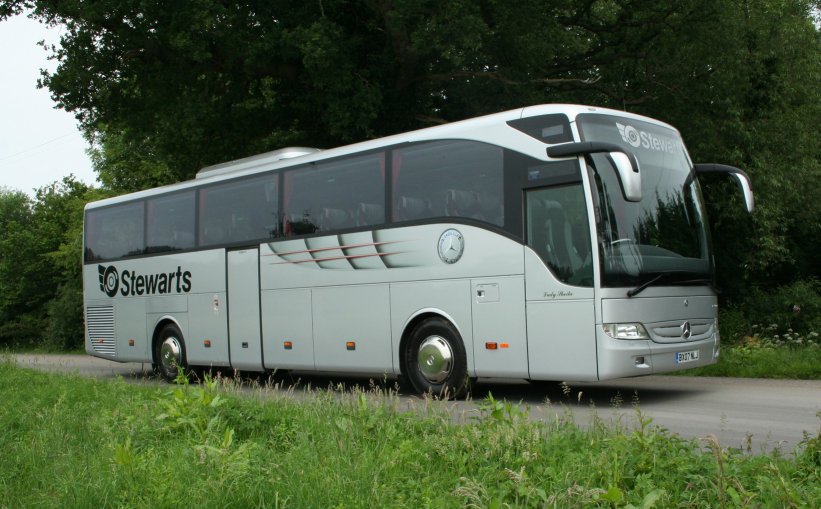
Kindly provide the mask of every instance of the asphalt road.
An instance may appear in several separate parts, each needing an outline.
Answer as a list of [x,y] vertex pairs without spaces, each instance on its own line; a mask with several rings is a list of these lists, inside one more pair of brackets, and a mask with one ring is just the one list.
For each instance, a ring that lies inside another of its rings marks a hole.
[[[473,388],[472,398],[468,401],[442,402],[457,419],[469,419],[477,414],[477,405],[490,391],[495,398],[521,403],[533,419],[551,420],[568,415],[582,427],[589,423],[594,414],[607,421],[618,421],[629,426],[636,426],[637,414],[632,404],[636,401],[644,417],[652,418],[652,422],[684,437],[704,439],[712,434],[723,447],[738,448],[755,453],[777,449],[789,454],[807,433],[817,435],[821,430],[821,381],[777,380],[698,377],[650,376],[595,383],[571,383],[563,387],[558,384],[535,386],[519,380],[481,380]],[[22,366],[48,371],[73,373],[105,379],[119,377],[136,382],[163,384],[151,376],[151,366],[147,364],[119,363],[82,355],[12,355],[13,359]],[[360,385],[367,387],[369,379],[338,375],[312,375],[302,373],[290,393],[303,386],[326,387],[331,384]],[[401,395],[402,402],[409,407],[417,406],[420,398],[414,395]]]

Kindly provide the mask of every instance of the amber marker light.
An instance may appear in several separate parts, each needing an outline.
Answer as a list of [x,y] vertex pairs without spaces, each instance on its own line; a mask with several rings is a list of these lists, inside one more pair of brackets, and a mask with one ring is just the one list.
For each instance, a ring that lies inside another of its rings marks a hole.
[[206,348],[210,348],[211,346],[211,340],[204,340],[204,347]]
[[346,346],[347,350],[352,351],[356,349],[356,343],[352,341],[348,341],[350,342],[346,342]]
[[285,350],[292,350],[293,346],[293,345],[292,341],[284,341],[283,345]]
[[486,342],[485,344],[485,348],[489,350],[497,350],[498,348],[498,343],[494,342]]
[[135,346],[135,340],[133,339],[129,339],[128,341],[128,345],[131,347]]

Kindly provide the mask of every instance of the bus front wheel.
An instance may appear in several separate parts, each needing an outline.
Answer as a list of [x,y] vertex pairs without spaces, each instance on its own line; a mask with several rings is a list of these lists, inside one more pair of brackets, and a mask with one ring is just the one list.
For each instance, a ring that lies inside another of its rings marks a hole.
[[161,377],[168,382],[173,382],[177,380],[180,372],[187,373],[187,368],[185,350],[185,345],[182,334],[178,327],[174,324],[168,324],[162,328],[158,337],[156,353],[156,365]]
[[467,391],[469,383],[467,373],[466,352],[459,333],[451,323],[441,318],[429,318],[416,326],[413,330],[407,345],[404,357],[404,370],[411,385],[418,393],[429,393],[444,399],[460,397]]

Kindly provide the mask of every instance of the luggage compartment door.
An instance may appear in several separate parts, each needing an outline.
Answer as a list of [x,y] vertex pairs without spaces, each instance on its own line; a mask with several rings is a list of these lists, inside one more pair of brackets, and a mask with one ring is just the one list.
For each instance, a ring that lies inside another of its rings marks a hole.
[[227,252],[228,322],[231,366],[237,370],[263,371],[263,364],[261,338],[259,270],[259,249],[254,248]]

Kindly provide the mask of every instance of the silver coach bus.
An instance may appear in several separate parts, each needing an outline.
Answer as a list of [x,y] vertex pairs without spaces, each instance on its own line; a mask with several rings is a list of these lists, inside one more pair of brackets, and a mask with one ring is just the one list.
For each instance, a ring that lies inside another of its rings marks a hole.
[[713,255],[697,176],[708,171],[736,177],[750,211],[754,203],[749,181],[743,171],[725,165],[693,165],[678,132],[667,124],[628,113],[576,105],[539,105],[328,150],[289,148],[205,168],[193,180],[88,204],[84,224],[84,298],[87,353],[116,361],[152,362],[167,381],[191,367],[221,367],[245,371],[306,370],[396,375],[420,392],[460,394],[475,377],[591,381],[666,372],[715,363],[719,353]]

